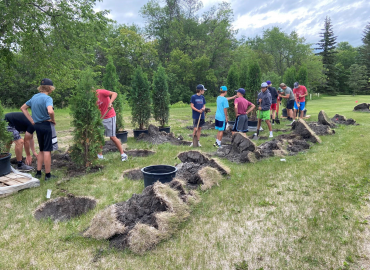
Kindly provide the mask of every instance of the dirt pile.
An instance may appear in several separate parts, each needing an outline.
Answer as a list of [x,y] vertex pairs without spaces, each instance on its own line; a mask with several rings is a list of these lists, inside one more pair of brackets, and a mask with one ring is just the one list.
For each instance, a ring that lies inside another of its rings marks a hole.
[[347,119],[346,117],[342,115],[337,114],[331,119],[334,123],[338,124],[349,125],[358,125],[355,120],[351,118]]
[[187,191],[180,180],[175,179],[168,184],[164,184],[157,182],[153,185],[146,187],[141,194],[134,194],[129,200],[112,205],[98,213],[93,219],[90,227],[82,234],[86,237],[91,237],[97,239],[108,239],[111,246],[121,250],[128,248],[136,253],[142,253],[152,248],[161,241],[171,236],[176,230],[179,224],[185,220],[190,214],[189,204],[195,203],[199,201],[197,194],[193,191]]
[[132,180],[142,180],[144,178],[140,168],[135,168],[133,169],[129,169],[124,171],[123,173],[123,177]]
[[364,103],[360,103],[362,104],[359,104],[354,107],[354,111],[370,112],[370,104]]
[[[202,127],[202,130],[211,130],[215,129],[215,123],[212,121],[206,121]],[[192,126],[186,126],[187,129],[193,130],[195,128]]]
[[182,163],[176,165],[177,170],[176,178],[184,180],[186,184],[189,188],[196,188],[200,186],[202,190],[208,189],[219,182],[223,176],[230,174],[230,169],[224,165],[217,159],[210,159],[200,152],[198,151],[187,151],[179,154],[178,157]]
[[232,137],[230,145],[224,145],[217,150],[216,155],[220,157],[225,157],[233,162],[242,163],[249,162],[253,163],[257,161],[256,160],[254,152],[256,151],[257,147],[255,143],[245,135],[241,133],[235,133]]
[[181,136],[181,138],[176,138],[172,132],[171,133],[167,133],[163,131],[159,131],[158,127],[157,127],[153,125],[149,125],[148,130],[148,134],[140,134],[138,138],[136,139],[139,141],[145,141],[154,144],[170,143],[176,145],[185,145],[190,146],[191,142],[189,141],[184,141]]
[[38,220],[45,218],[46,219],[50,218],[55,221],[65,221],[75,217],[77,217],[95,208],[96,204],[96,199],[89,197],[78,197],[68,193],[67,197],[61,197],[54,199],[48,201],[42,204],[36,209],[34,213],[34,217]]
[[326,125],[332,128],[335,128],[336,126],[327,115],[324,110],[322,110],[319,112],[318,119],[318,123],[324,125]]
[[308,125],[304,120],[300,119],[296,120],[298,121],[293,122],[292,127],[293,132],[301,136],[303,139],[308,140],[314,143],[321,143],[321,140],[315,133]]
[[[132,150],[126,150],[125,153],[130,157],[146,157],[154,154],[157,152],[153,151],[144,149],[134,149]],[[111,141],[106,141],[104,146],[103,147],[103,154],[109,153],[112,152],[118,152],[118,150],[114,143]]]
[[318,135],[322,136],[323,135],[331,135],[335,134],[335,130],[331,129],[329,125],[325,125],[315,122],[307,122],[308,126]]

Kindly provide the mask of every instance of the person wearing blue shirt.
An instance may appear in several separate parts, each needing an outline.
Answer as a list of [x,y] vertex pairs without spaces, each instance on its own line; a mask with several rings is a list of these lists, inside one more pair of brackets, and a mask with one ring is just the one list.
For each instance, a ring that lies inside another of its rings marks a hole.
[[[205,123],[205,113],[204,115],[206,101],[203,95],[204,93],[207,89],[205,89],[204,85],[200,84],[196,87],[196,94],[192,96],[190,102],[192,111],[193,125],[193,136],[194,138],[195,134],[197,129],[198,144],[200,148],[201,146],[199,142],[201,134],[201,128]],[[198,131],[197,128],[199,118],[200,116],[199,126]],[[189,146],[191,147],[194,145],[192,144]]]
[[214,145],[216,147],[220,147],[223,135],[223,133],[226,127],[227,121],[228,123],[227,109],[229,106],[228,100],[234,99],[237,97],[235,96],[227,98],[225,97],[227,93],[227,87],[225,86],[221,86],[220,89],[220,94],[217,98],[217,108],[215,118],[215,129],[218,130],[217,137],[216,141]]

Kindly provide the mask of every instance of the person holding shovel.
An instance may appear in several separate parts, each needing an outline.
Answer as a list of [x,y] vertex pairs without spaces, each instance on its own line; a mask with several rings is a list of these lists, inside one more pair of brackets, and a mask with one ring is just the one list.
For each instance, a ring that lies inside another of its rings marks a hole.
[[257,130],[259,130],[263,119],[265,121],[269,129],[270,133],[269,137],[272,138],[273,136],[272,128],[270,120],[270,110],[272,102],[272,100],[271,95],[269,91],[267,91],[268,86],[266,82],[261,83],[261,91],[258,95],[258,111],[259,109],[258,118],[258,123]]
[[244,97],[245,93],[245,89],[241,88],[237,89],[239,90],[234,90],[238,93],[236,94],[237,98],[234,101],[234,107],[236,116],[236,120],[234,126],[232,130],[232,135],[236,132],[248,132],[248,113],[250,113],[255,107],[255,105],[246,99]]
[[303,112],[305,108],[305,96],[309,95],[305,86],[299,84],[299,82],[295,82],[294,85],[293,93],[295,97],[294,110],[294,119],[296,119],[297,115],[297,111],[300,110],[300,117],[303,118]]
[[293,119],[293,110],[295,99],[293,92],[290,87],[287,87],[285,83],[281,83],[280,86],[283,91],[284,91],[284,95],[283,93],[279,94],[280,98],[288,99],[287,100],[287,104],[286,108],[287,110],[287,120],[292,121]]
[[[44,78],[37,90],[41,93],[36,94],[21,107],[21,110],[34,127],[36,131],[40,151],[37,157],[37,170],[35,178],[41,178],[41,171],[43,163],[45,167],[45,181],[51,180],[57,176],[51,175],[51,151],[57,150],[58,148],[57,138],[55,128],[56,123],[55,120],[55,116],[53,106],[53,99],[49,96],[55,89],[53,83],[50,79]],[[31,108],[32,112],[32,118],[30,115],[27,108]]]
[[[104,135],[111,138],[109,139],[115,144],[121,155],[121,161],[125,161],[128,160],[128,156],[124,152],[120,140],[116,136],[116,114],[112,104],[117,97],[117,93],[103,89],[97,89],[96,91],[98,99],[98,106],[101,113],[103,125],[105,129]],[[104,158],[101,151],[98,155],[99,160]]]
[[220,89],[220,94],[217,99],[217,106],[215,118],[215,129],[218,130],[217,137],[215,144],[213,146],[217,147],[221,147],[221,143],[223,135],[224,130],[226,129],[226,125],[228,121],[227,110],[227,108],[229,108],[228,100],[234,99],[236,96],[231,97],[227,98],[225,97],[227,93],[227,87],[225,86],[221,86]]
[[[190,102],[192,111],[193,125],[193,137],[197,137],[198,141],[198,146],[201,147],[201,144],[199,143],[201,134],[201,129],[202,127],[205,123],[205,113],[204,115],[206,101],[203,95],[204,93],[207,89],[205,89],[204,85],[200,84],[196,86],[196,94],[191,96]],[[191,143],[190,147],[193,147],[193,143]]]

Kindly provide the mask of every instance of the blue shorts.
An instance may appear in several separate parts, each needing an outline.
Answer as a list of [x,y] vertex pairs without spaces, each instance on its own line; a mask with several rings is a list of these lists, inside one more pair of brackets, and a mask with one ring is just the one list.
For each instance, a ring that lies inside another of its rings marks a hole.
[[226,121],[220,121],[216,119],[215,120],[215,129],[216,129],[220,131],[224,131],[226,126]]
[[[300,107],[299,108],[302,112],[305,108],[305,102],[300,102]],[[297,110],[298,110],[298,108],[296,102],[294,102],[294,109]]]

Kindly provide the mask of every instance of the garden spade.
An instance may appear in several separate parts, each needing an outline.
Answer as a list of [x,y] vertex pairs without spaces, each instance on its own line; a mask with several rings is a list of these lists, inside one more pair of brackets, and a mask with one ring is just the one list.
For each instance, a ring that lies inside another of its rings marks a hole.
[[105,119],[104,118],[109,111],[110,111],[111,107],[110,106],[101,118],[101,119]]
[[202,114],[201,112],[198,120],[198,122],[197,127],[195,133],[193,137],[193,147],[199,147],[197,133],[199,126],[200,121]]
[[[254,140],[258,140],[259,138],[258,139],[259,134],[259,130],[260,131],[258,127],[257,129],[257,133],[255,133],[252,139]],[[258,122],[260,118],[260,111],[259,109],[258,116]],[[262,122],[261,120],[261,124],[262,126]]]

